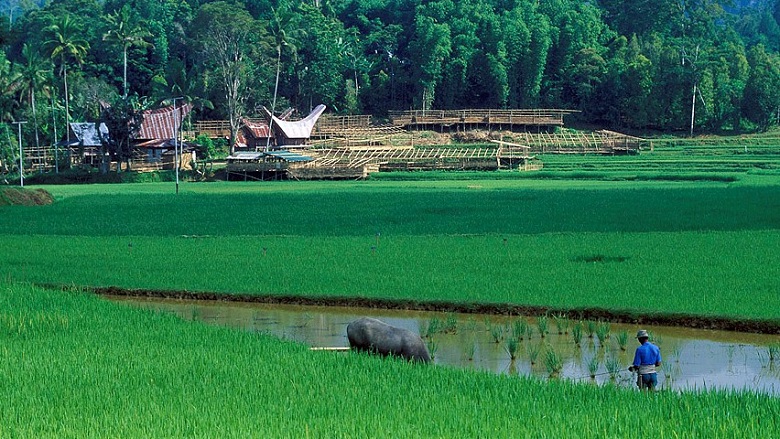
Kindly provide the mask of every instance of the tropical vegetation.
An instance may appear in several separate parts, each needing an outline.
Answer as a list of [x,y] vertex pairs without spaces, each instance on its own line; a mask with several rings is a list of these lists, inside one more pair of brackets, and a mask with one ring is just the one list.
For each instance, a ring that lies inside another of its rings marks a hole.
[[578,121],[610,128],[691,132],[763,130],[777,124],[780,113],[780,4],[777,0],[691,1],[560,0],[540,2],[524,0],[377,0],[341,0],[137,1],[57,0],[50,2],[3,0],[0,9],[0,120],[34,120],[23,129],[27,140],[50,144],[66,134],[65,121],[95,121],[100,115],[100,102],[112,102],[114,96],[138,95],[149,106],[179,96],[195,104],[200,118],[230,120],[234,134],[242,116],[262,115],[261,107],[309,109],[322,102],[336,113],[386,116],[390,110],[472,108],[561,108],[579,110]]

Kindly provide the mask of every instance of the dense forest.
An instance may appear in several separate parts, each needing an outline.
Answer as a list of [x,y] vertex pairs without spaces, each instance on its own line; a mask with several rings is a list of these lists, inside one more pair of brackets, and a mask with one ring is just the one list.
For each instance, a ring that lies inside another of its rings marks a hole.
[[179,96],[195,105],[197,118],[234,120],[260,114],[263,106],[278,112],[291,106],[303,114],[321,102],[338,114],[371,114],[382,118],[389,110],[479,108],[556,108],[580,110],[579,122],[619,129],[709,132],[767,130],[780,119],[780,0],[256,0],[217,1],[195,0],[0,0],[0,122],[26,120],[25,137],[49,143],[57,130],[62,135],[66,121],[95,121],[101,116],[101,102],[118,102],[149,109]]

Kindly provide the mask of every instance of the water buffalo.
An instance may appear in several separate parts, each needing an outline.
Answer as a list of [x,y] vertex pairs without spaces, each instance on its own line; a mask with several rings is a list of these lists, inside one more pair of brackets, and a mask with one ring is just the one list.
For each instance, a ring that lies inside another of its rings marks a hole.
[[358,351],[367,351],[385,356],[390,355],[402,357],[408,360],[427,363],[432,360],[425,344],[420,336],[406,329],[395,327],[373,318],[364,317],[351,322],[347,327],[347,335],[351,348]]

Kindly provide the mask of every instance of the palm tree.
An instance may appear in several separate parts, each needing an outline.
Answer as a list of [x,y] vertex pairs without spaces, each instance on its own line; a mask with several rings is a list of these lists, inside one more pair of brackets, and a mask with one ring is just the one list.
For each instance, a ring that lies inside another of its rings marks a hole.
[[[307,33],[294,22],[296,15],[292,13],[288,4],[282,3],[279,9],[274,9],[272,19],[270,22],[270,30],[273,47],[276,52],[276,72],[271,114],[275,114],[275,108],[277,99],[281,65],[282,52],[285,51],[292,54],[293,58],[297,58],[297,46],[298,40],[306,37]],[[272,126],[273,118],[269,124],[269,128]],[[270,135],[267,141],[270,142]],[[266,147],[270,146],[267,143]]]
[[305,31],[294,26],[293,25],[294,16],[287,6],[282,8],[273,10],[273,16],[270,25],[270,29],[274,47],[277,57],[275,83],[272,107],[272,113],[275,108],[277,98],[279,81],[281,68],[281,58],[283,50],[290,52],[294,57],[297,53],[297,35],[305,36]]
[[[14,89],[14,83],[18,77],[18,73],[15,69],[11,62],[6,59],[4,51],[0,50],[0,123],[6,121],[13,121],[14,108],[17,103],[13,97]],[[11,149],[12,142],[8,125],[4,124],[5,128],[5,132],[7,139],[7,143],[0,141],[0,181],[7,183],[5,176],[8,172],[8,163],[13,160],[13,153]]]
[[6,59],[4,52],[0,51],[0,122],[14,120],[13,115],[14,108],[18,105],[13,96],[18,85],[17,85],[19,74],[14,65]]
[[81,37],[82,30],[74,20],[70,14],[65,14],[55,23],[45,28],[51,38],[44,43],[48,48],[52,59],[58,59],[60,64],[60,72],[63,78],[65,97],[66,135],[67,140],[69,143],[69,96],[67,78],[67,71],[68,63],[72,61],[80,65],[86,56],[89,47],[89,43]]
[[20,93],[20,102],[26,97],[32,109],[36,148],[40,148],[38,119],[37,118],[36,93],[46,84],[51,67],[49,60],[43,58],[38,48],[29,45],[25,43],[22,48],[22,53],[25,63],[21,66],[17,80]]
[[127,98],[128,93],[127,80],[127,53],[129,48],[133,46],[144,48],[153,47],[153,44],[144,39],[153,35],[135,23],[131,14],[131,7],[126,3],[120,10],[107,16],[106,20],[113,28],[108,30],[103,36],[103,40],[112,42],[121,46],[123,51],[123,98]]
[[[168,63],[164,76],[157,76],[153,84],[154,93],[158,96],[167,96],[159,102],[164,105],[173,105],[173,101],[169,96],[181,96],[183,102],[190,103],[196,108],[202,110],[205,108],[214,109],[214,104],[204,96],[205,87],[195,74],[188,73],[184,62],[181,59],[175,58]],[[192,112],[188,112],[188,118],[191,117]]]

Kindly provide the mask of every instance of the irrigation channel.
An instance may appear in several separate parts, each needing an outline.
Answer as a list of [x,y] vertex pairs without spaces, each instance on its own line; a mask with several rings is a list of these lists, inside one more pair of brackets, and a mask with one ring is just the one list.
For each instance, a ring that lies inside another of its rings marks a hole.
[[[347,347],[346,325],[354,319],[365,316],[378,318],[392,325],[406,328],[422,335],[438,329],[434,336],[426,337],[436,365],[489,371],[500,374],[531,375],[546,379],[550,377],[547,351],[554,351],[561,367],[558,378],[602,384],[611,383],[620,386],[635,388],[635,376],[628,371],[637,342],[635,336],[638,326],[601,322],[581,322],[582,336],[579,345],[575,343],[575,321],[553,316],[543,319],[541,326],[547,325],[545,338],[540,336],[540,320],[535,318],[469,314],[454,314],[339,307],[266,304],[111,296],[111,300],[143,308],[173,313],[185,319],[267,333],[314,347]],[[640,328],[648,330],[661,349],[664,362],[659,374],[659,390],[743,389],[780,396],[780,359],[777,350],[780,343],[778,336],[657,326]],[[511,360],[509,339],[520,330],[524,336],[517,344],[515,360]],[[322,355],[350,355],[343,352],[329,352]]]

